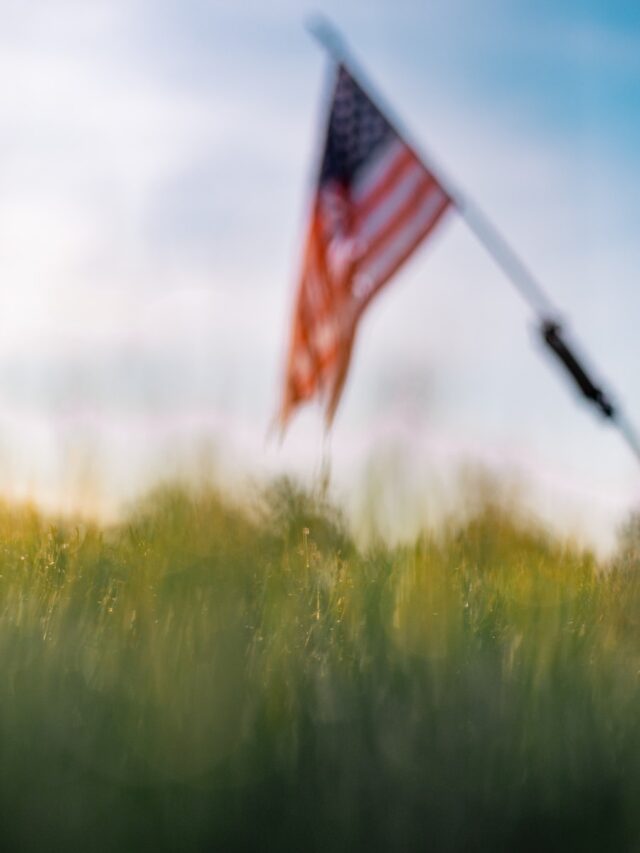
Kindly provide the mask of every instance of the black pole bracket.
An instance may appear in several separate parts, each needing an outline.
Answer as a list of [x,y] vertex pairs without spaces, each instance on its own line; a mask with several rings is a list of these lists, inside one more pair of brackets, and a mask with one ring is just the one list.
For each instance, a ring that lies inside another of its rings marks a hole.
[[562,327],[557,321],[548,319],[542,321],[540,325],[540,333],[545,343],[564,366],[566,370],[571,376],[585,398],[595,404],[606,418],[615,419],[616,415],[616,409],[605,393],[592,379],[583,365],[567,343],[563,335]]

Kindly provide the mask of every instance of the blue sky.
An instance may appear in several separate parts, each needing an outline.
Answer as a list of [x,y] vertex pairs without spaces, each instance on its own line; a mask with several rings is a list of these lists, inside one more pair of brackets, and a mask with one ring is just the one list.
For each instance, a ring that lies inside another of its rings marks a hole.
[[[459,1],[428,2],[243,2],[228,0],[36,0],[28,5],[4,0],[0,4],[0,71],[13,84],[0,94],[0,271],[0,464],[8,490],[56,505],[87,501],[88,469],[101,483],[95,505],[112,509],[155,477],[195,465],[207,442],[224,448],[221,464],[238,471],[293,470],[310,477],[318,467],[323,442],[318,411],[301,414],[281,449],[264,443],[275,402],[309,194],[326,73],[325,58],[302,26],[310,11],[325,12],[341,28],[355,55],[408,130],[482,206],[535,271],[604,379],[640,423],[640,398],[635,368],[638,360],[640,176],[640,15],[636,3]],[[418,522],[449,489],[458,465],[476,457],[499,470],[522,472],[537,513],[599,542],[610,542],[617,522],[639,499],[638,468],[620,440],[581,405],[534,345],[530,314],[455,214],[373,306],[363,323],[349,383],[331,442],[336,488],[347,503],[358,503],[351,489],[388,457],[396,505]]]

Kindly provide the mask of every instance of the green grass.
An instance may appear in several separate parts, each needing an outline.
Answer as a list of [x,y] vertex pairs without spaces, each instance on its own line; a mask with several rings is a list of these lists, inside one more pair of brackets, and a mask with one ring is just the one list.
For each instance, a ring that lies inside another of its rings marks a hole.
[[30,509],[0,508],[0,845],[3,850],[588,850],[640,850],[640,578],[630,557],[603,571],[590,554],[556,541],[489,498],[468,518],[402,547],[356,547],[337,510],[281,480],[247,506],[236,506],[215,490],[159,489],[115,528],[49,522]]

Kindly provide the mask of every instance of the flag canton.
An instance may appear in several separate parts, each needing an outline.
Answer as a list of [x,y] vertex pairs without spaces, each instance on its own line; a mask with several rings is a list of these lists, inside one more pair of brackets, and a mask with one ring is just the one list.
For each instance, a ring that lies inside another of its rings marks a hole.
[[326,144],[320,177],[320,184],[334,180],[346,186],[350,185],[358,171],[384,142],[396,135],[392,127],[354,80],[343,66],[339,66],[338,73],[331,109]]

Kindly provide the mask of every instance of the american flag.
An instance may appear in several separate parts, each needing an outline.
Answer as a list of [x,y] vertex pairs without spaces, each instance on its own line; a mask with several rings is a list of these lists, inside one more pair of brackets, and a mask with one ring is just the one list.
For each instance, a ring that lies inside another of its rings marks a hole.
[[315,397],[325,401],[327,425],[332,422],[346,378],[358,322],[368,304],[434,228],[450,204],[451,198],[343,65],[339,64],[330,108],[327,133],[305,250],[302,274],[297,291],[280,418],[282,428],[298,405]]

